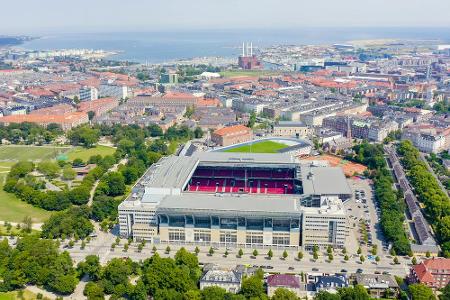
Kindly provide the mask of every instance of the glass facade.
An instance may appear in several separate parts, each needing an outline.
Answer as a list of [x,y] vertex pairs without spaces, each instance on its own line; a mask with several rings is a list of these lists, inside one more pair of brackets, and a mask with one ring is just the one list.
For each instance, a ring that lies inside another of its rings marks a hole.
[[188,227],[209,229],[213,228],[229,230],[255,230],[259,231],[268,230],[272,230],[275,232],[289,232],[292,230],[298,230],[300,227],[300,218],[278,218],[236,217],[203,216],[183,215],[166,215],[160,214],[159,219],[160,225],[169,225],[169,227]]

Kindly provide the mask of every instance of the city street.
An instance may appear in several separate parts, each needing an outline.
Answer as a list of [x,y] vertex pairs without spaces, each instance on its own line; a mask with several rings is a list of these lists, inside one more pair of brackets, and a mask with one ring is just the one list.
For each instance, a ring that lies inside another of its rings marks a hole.
[[[399,257],[400,264],[396,265],[392,265],[392,257],[388,255],[380,255],[381,260],[378,264],[374,261],[369,261],[367,258],[363,264],[359,260],[359,255],[349,252],[349,261],[345,261],[340,249],[334,252],[334,258],[332,262],[328,262],[328,256],[325,251],[321,252],[317,261],[313,260],[312,253],[303,252],[304,256],[302,260],[297,260],[297,251],[288,251],[288,258],[282,259],[283,250],[273,250],[274,255],[272,259],[267,259],[267,253],[268,249],[258,249],[259,254],[256,258],[252,256],[253,249],[249,248],[243,249],[244,254],[240,259],[237,255],[239,249],[228,249],[229,254],[225,259],[224,254],[227,248],[215,248],[214,255],[208,255],[209,247],[201,246],[198,257],[201,264],[212,263],[225,268],[232,268],[239,264],[261,266],[269,266],[274,268],[263,268],[268,272],[292,273],[311,272],[313,268],[317,268],[321,273],[332,273],[339,272],[344,269],[350,273],[354,273],[358,269],[362,269],[365,273],[384,272],[388,272],[394,275],[405,276],[409,271],[409,265],[411,260]],[[64,248],[69,252],[76,263],[83,260],[88,255],[99,255],[102,265],[113,258],[120,258],[129,257],[135,261],[143,260],[153,255],[153,244],[146,244],[141,253],[137,248],[138,243],[132,243],[127,252],[124,251],[123,246],[127,241],[122,239],[119,246],[112,250],[110,246],[114,241],[116,237],[111,234],[100,233],[98,237],[93,239],[84,250],[80,250],[80,241],[72,248]],[[173,256],[181,246],[174,245],[170,245],[171,250],[168,255],[165,251],[167,244],[155,245],[158,253],[161,257]],[[195,246],[190,245],[184,247],[189,251],[194,252]],[[367,257],[365,252],[362,253]]]

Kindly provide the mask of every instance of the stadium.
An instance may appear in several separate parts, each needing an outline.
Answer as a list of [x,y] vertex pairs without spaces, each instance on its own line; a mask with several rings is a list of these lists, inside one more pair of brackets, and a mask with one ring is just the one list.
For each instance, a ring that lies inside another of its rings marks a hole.
[[204,152],[191,156],[171,156],[163,158],[157,163],[151,166],[133,188],[131,195],[119,205],[120,236],[137,240],[149,240],[156,243],[195,244],[234,247],[299,247],[310,248],[315,245],[323,247],[330,245],[338,248],[343,247],[348,231],[347,219],[341,202],[351,197],[351,191],[341,168],[320,167],[309,164],[302,165],[291,156],[284,154],[229,153],[217,152]]

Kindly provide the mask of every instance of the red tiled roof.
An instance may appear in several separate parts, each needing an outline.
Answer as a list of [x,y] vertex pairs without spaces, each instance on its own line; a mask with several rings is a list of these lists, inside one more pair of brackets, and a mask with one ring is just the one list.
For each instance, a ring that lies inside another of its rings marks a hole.
[[429,269],[449,270],[450,270],[450,259],[444,258],[433,258],[431,259],[430,259],[423,261],[423,264]]
[[245,126],[241,125],[234,125],[236,126],[231,126],[222,128],[215,131],[214,130],[214,134],[222,136],[231,134],[243,131],[250,131],[251,129]]
[[187,99],[198,98],[193,95],[188,93],[176,92],[168,92],[162,96],[162,98],[171,99]]
[[74,113],[69,113],[61,115],[41,115],[37,114],[17,115],[11,115],[5,116],[0,118],[0,123],[20,123],[24,122],[39,123],[71,123],[75,120],[87,117],[85,113],[77,112],[72,112]]
[[417,277],[419,282],[432,283],[436,282],[432,273],[432,269],[434,273],[437,270],[444,270],[448,272],[450,269],[450,259],[444,258],[433,258],[424,261],[421,263],[412,267],[413,270]]
[[300,282],[299,278],[294,275],[284,274],[274,274],[276,275],[272,275],[267,278],[267,284],[268,286],[281,287],[300,288]]

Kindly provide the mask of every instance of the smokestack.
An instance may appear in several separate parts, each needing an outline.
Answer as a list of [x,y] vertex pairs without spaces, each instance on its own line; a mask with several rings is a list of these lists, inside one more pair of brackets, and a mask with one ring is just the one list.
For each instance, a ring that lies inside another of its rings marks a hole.
[[250,44],[250,56],[253,56],[252,45],[252,41]]
[[242,56],[245,57],[245,44],[243,41],[242,46]]

